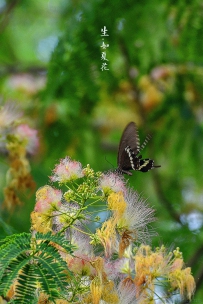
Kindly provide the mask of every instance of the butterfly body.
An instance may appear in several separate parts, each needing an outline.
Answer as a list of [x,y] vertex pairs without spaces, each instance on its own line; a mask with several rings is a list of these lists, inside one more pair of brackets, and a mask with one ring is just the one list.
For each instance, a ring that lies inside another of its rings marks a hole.
[[140,152],[151,138],[152,137],[148,135],[142,145],[140,147],[140,142],[138,133],[136,125],[133,121],[127,125],[122,134],[119,146],[118,152],[118,156],[117,160],[118,166],[117,172],[121,174],[133,175],[132,174],[129,170],[134,170],[144,172],[146,172],[154,168],[161,167],[159,166],[154,166],[154,161],[151,159],[142,159],[142,155],[139,154]]

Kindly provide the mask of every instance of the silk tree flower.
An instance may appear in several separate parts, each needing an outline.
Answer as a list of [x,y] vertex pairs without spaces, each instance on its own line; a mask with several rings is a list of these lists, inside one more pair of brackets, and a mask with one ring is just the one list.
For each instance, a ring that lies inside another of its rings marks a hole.
[[56,210],[61,206],[61,202],[62,194],[61,190],[55,189],[50,186],[46,185],[38,189],[36,193],[36,204],[34,210],[35,211],[40,213],[44,213],[48,211],[49,210]]
[[[140,298],[140,303],[147,303],[152,296],[151,292],[155,290],[156,279],[162,278],[168,282],[171,286],[171,291],[180,292],[180,295],[184,297],[186,295],[188,299],[191,299],[195,289],[195,282],[193,277],[191,274],[191,270],[189,267],[185,268],[181,255],[178,248],[172,252],[167,252],[164,246],[162,246],[153,251],[150,246],[142,245],[138,248],[134,258],[135,262],[135,273],[134,282],[136,286],[137,290],[137,294]],[[161,280],[159,280],[159,285],[160,287]]]
[[116,291],[114,282],[111,281],[106,279],[105,277],[105,279],[101,281],[99,278],[100,277],[95,277],[91,282],[90,286],[91,298],[91,303],[90,301],[86,302],[84,301],[83,303],[102,304],[108,303],[109,304],[117,304],[119,300],[118,295]]
[[48,217],[47,214],[34,211],[32,212],[31,213],[31,229],[35,234],[35,232],[39,232],[43,233],[52,232],[52,219],[49,215]]
[[78,204],[73,202],[69,203],[63,202],[59,210],[55,211],[53,219],[54,229],[57,232],[65,228],[65,235],[66,239],[70,241],[75,247],[75,254],[78,255],[85,254],[89,256],[93,256],[94,255],[93,251],[93,247],[90,243],[91,239],[86,227],[90,224],[90,216],[86,214],[80,215],[81,210]]
[[61,204],[62,192],[47,185],[45,186],[40,188],[36,193],[36,204],[34,210],[31,214],[32,229],[33,231],[37,231],[43,233],[47,233],[48,231],[52,231],[53,218],[52,216],[59,208]]
[[[96,275],[93,280],[92,280],[90,285],[91,301],[92,304],[98,304],[103,302],[104,300],[104,303],[118,303],[118,296],[116,292],[115,285],[113,281],[109,280],[106,274],[104,267],[104,259],[100,257],[98,257],[92,262],[92,266],[94,267],[96,271]],[[83,301],[86,303],[88,302]],[[90,303],[89,300],[88,303]]]
[[[26,124],[22,124],[18,125],[19,123],[19,119],[21,118],[22,114],[19,110],[15,104],[16,103],[9,103],[5,104],[0,110],[0,128],[5,131],[4,132],[2,131],[1,141],[7,139],[5,139],[7,134],[17,136],[21,143],[23,142],[25,146],[26,151],[30,154],[34,154],[36,151],[39,145],[39,140],[37,134],[37,130],[31,128]],[[4,147],[2,142],[1,146]]]
[[118,220],[116,216],[114,217],[112,217],[103,223],[101,228],[96,230],[96,239],[103,245],[105,253],[105,255],[107,258],[111,256],[114,252],[118,252],[118,239],[116,231],[116,227],[117,223]]
[[154,279],[158,278],[159,277],[163,277],[168,273],[170,256],[166,253],[166,250],[164,250],[164,247],[159,248],[155,251],[152,250],[150,246],[142,244],[137,251],[135,257],[134,256],[135,264],[135,272],[136,274],[134,280],[137,287],[138,294],[145,288],[145,284],[152,287],[152,291],[154,288]]
[[85,276],[95,276],[96,272],[92,265],[92,257],[89,256],[85,254],[80,254],[82,255],[76,254],[74,251],[74,257],[69,255],[70,256],[66,256],[65,259],[67,263],[69,269],[74,273],[78,275]]
[[[57,232],[58,231],[63,228],[66,227],[67,227],[67,229],[73,226],[74,225],[79,225],[79,219],[78,221],[79,213],[80,209],[78,204],[76,203],[63,203],[60,207],[60,209],[54,214],[56,215],[53,220],[54,223],[56,227]],[[67,234],[67,231],[66,232]]]
[[191,268],[189,267],[185,268],[184,263],[182,256],[182,254],[179,250],[179,248],[175,248],[177,249],[173,251],[175,258],[171,264],[170,267],[169,275],[169,279],[171,286],[174,290],[178,287],[179,291],[180,289],[180,293],[183,297],[186,294],[189,299],[191,300],[192,295],[194,294],[195,288],[195,282],[193,277],[191,273]]
[[85,233],[76,229],[72,229],[72,242],[76,247],[76,249],[74,253],[76,256],[84,254],[90,256],[88,257],[92,257],[94,256],[94,252],[93,247],[90,243],[91,241],[90,236]]
[[124,177],[116,173],[110,172],[106,173],[108,174],[102,174],[101,178],[99,179],[98,186],[104,193],[107,197],[110,193],[114,192],[118,192],[121,191],[125,193],[127,191],[124,179]]
[[15,130],[14,129],[14,134],[18,136],[20,140],[24,141],[27,153],[31,154],[35,154],[37,149],[38,149],[39,145],[39,139],[37,135],[37,130],[31,128],[26,124],[22,124],[18,126],[17,126]]
[[81,210],[79,206],[75,203],[71,203],[67,204],[63,204],[58,211],[55,212],[55,216],[53,220],[53,222],[56,226],[56,230],[59,231],[62,229],[66,228],[65,233],[66,238],[72,242],[76,247],[76,251],[82,253],[89,254],[89,255],[93,254],[93,248],[91,244],[90,243],[91,239],[90,238],[89,233],[87,233],[87,226],[90,225],[91,221],[90,220],[90,216],[86,214],[82,214],[82,217],[81,214]]
[[134,304],[139,303],[136,299],[136,288],[134,282],[130,279],[129,278],[125,280],[120,282],[117,288],[119,299],[119,300],[118,304]]
[[84,176],[81,163],[76,161],[72,161],[69,157],[67,157],[63,159],[62,158],[59,164],[55,166],[54,171],[53,169],[53,174],[50,178],[52,182],[56,182],[57,181],[62,184],[67,182],[75,180]]
[[14,74],[9,77],[7,81],[8,88],[12,90],[23,92],[24,96],[26,93],[26,96],[31,96],[35,94],[45,87],[46,80],[46,76],[44,75],[37,75],[37,77],[28,73],[17,73],[19,74]]
[[191,273],[191,269],[192,268],[188,267],[184,269],[179,269],[172,273],[169,277],[172,288],[176,289],[178,287],[179,291],[180,289],[180,294],[183,296],[187,295],[187,297],[191,300],[193,293],[194,295],[195,287],[195,281]]
[[0,128],[4,128],[11,127],[11,125],[19,119],[22,115],[22,114],[17,107],[14,102],[9,102],[2,106],[1,105],[0,112]]
[[134,240],[141,242],[144,242],[149,239],[149,238],[153,233],[149,231],[147,225],[155,220],[154,215],[154,210],[147,205],[145,200],[142,199],[136,192],[131,189],[125,194],[125,200],[127,204],[127,206],[122,218],[120,218],[117,224],[118,229],[123,233],[123,241],[127,241]]
[[109,210],[111,210],[113,214],[109,219],[102,224],[102,227],[96,230],[95,238],[98,242],[102,244],[104,248],[106,257],[110,257],[114,252],[118,252],[119,244],[119,242],[117,230],[117,223],[121,220],[126,209],[126,203],[123,196],[123,194],[121,191],[117,193],[113,193],[109,194],[108,199],[108,206]]
[[108,207],[111,211],[116,212],[118,217],[121,217],[125,211],[127,207],[127,204],[124,199],[123,193],[121,191],[116,193],[111,193],[108,197]]
[[[127,274],[122,271],[123,267],[128,259],[124,258],[116,259],[111,259],[106,258],[104,268],[107,275],[109,279],[115,281],[119,282],[125,279],[126,275]],[[133,271],[133,268],[132,269]],[[129,272],[128,273],[129,275]]]
[[7,153],[7,146],[6,148],[7,140],[7,135],[11,133],[13,130],[14,126],[20,118],[21,118],[22,114],[19,110],[15,103],[11,102],[7,102],[6,104],[2,105],[0,105],[0,130],[1,134],[0,139],[0,152]]
[[119,257],[122,257],[125,251],[132,242],[135,241],[144,242],[149,239],[150,235],[147,225],[154,220],[154,215],[153,217],[154,210],[148,206],[144,200],[140,198],[136,191],[130,190],[123,196],[122,192],[115,193],[111,193],[108,198],[109,209],[113,211],[113,216],[103,223],[102,227],[96,231],[96,235],[101,244],[104,246],[105,256],[108,257],[114,252],[119,252]]

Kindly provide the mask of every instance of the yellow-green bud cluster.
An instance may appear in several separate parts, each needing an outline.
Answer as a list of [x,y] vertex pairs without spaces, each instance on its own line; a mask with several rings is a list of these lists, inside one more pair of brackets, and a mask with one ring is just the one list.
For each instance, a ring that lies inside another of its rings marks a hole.
[[177,258],[181,258],[182,259],[183,258],[182,253],[181,251],[180,253],[180,249],[178,246],[173,252],[174,256]]
[[95,173],[93,169],[91,169],[89,164],[87,164],[87,165],[83,170],[84,175],[87,177],[93,178],[95,175]]
[[64,193],[64,197],[67,202],[74,201],[76,197],[75,196],[75,192],[74,191],[70,189],[69,191],[68,189],[68,191]]

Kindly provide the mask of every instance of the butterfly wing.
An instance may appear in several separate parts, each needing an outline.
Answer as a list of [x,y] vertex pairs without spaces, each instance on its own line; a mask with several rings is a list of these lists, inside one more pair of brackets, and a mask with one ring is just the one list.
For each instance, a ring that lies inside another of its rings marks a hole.
[[131,160],[129,156],[129,154],[126,149],[128,147],[130,147],[131,151],[133,152],[133,156],[132,156],[134,159],[139,152],[140,148],[140,142],[137,128],[135,123],[134,122],[130,122],[126,127],[123,132],[119,145],[117,160],[118,168],[122,170],[132,170]]
[[121,163],[118,168],[119,169],[117,169],[119,173],[124,174],[132,175],[133,174],[129,171],[132,170],[138,170],[140,161],[138,157],[136,157],[134,153],[130,148],[128,145],[127,147],[123,153],[122,152]]
[[131,170],[135,170],[143,172],[146,172],[154,168],[157,168],[161,166],[154,166],[154,161],[151,159],[142,159],[142,155],[138,155],[140,152],[151,138],[152,137],[148,134],[142,145],[140,147],[140,142],[137,128],[135,123],[134,122],[130,122],[126,127],[123,132],[119,145],[117,160],[118,167],[117,171],[122,174],[126,173],[125,174],[131,175],[133,174],[129,171]]
[[137,170],[143,172],[147,172],[152,169],[155,168],[162,167],[160,166],[154,166],[154,160],[150,159],[140,159],[139,166]]

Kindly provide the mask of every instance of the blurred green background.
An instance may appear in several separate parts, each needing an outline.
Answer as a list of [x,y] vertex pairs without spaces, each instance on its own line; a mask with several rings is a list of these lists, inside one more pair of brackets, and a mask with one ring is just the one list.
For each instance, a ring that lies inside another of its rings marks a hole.
[[[14,100],[23,111],[31,125],[37,129],[40,137],[40,148],[38,154],[30,159],[33,177],[36,183],[36,189],[48,183],[51,171],[60,158],[68,155],[85,165],[89,163],[95,170],[108,170],[117,167],[117,148],[122,131],[128,122],[133,121],[138,125],[141,142],[149,132],[153,137],[142,153],[145,158],[149,157],[162,167],[144,174],[140,172],[134,172],[132,177],[128,177],[130,185],[145,197],[156,210],[157,221],[153,226],[159,235],[152,240],[154,247],[163,244],[169,247],[180,247],[187,265],[191,266],[197,283],[197,291],[192,303],[202,303],[203,291],[203,108],[203,2],[197,0],[191,1],[147,0],[139,1],[97,0],[91,1],[43,0],[0,0],[0,100],[2,104]],[[9,212],[2,206],[0,221],[1,238],[12,232],[30,231],[30,212],[34,209],[35,199],[34,193],[22,193],[23,205]],[[102,43],[101,30],[105,25],[110,35],[103,40],[110,46],[105,50],[109,70],[102,71],[101,47]],[[5,175],[8,168],[6,157],[2,154],[0,166],[1,189],[5,186]],[[3,195],[1,190],[1,202],[3,201]]]

